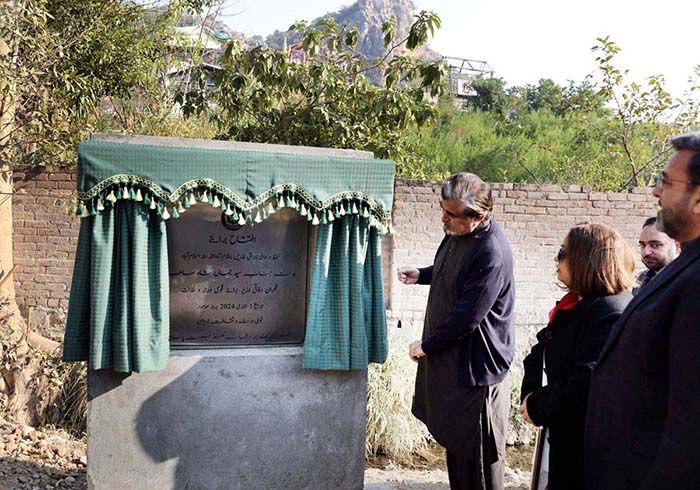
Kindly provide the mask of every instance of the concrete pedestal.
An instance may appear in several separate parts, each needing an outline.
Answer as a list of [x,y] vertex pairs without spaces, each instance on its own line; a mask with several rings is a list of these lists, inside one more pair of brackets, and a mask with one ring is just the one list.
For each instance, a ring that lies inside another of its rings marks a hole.
[[122,375],[109,371],[89,372],[88,445],[88,485],[90,489],[111,490],[175,489],[180,490],[355,490],[363,488],[367,371],[335,372],[303,370],[301,366],[302,349],[297,347],[268,347],[175,352],[171,357],[166,370],[152,373]]

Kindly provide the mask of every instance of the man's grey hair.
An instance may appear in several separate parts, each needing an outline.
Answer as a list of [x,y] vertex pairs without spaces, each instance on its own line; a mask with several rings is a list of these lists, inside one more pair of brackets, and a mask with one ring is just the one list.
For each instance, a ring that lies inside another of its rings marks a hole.
[[690,158],[688,166],[688,174],[691,181],[700,184],[700,132],[681,135],[672,138],[671,142],[676,150],[689,150],[694,152],[694,155]]
[[485,222],[491,218],[493,206],[493,201],[491,188],[489,184],[484,182],[480,177],[472,173],[463,172],[454,174],[445,181],[442,187],[441,194],[443,200],[459,200],[464,203],[464,207],[463,211],[464,215],[473,217],[478,216],[484,217]]

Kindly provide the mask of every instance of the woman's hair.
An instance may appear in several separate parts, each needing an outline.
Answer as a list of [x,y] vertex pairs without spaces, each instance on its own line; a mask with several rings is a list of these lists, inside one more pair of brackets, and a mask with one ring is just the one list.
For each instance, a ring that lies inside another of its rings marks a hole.
[[566,249],[566,259],[571,275],[570,291],[576,292],[580,296],[602,296],[616,294],[629,289],[636,283],[634,275],[635,264],[634,253],[629,245],[616,230],[604,224],[582,223],[570,229],[565,239]]

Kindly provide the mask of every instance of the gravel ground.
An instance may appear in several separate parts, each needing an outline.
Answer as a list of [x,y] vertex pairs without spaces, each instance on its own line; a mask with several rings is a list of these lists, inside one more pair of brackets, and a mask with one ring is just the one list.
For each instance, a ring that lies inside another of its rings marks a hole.
[[[447,472],[440,470],[423,470],[389,469],[384,470],[373,468],[368,468],[365,473],[365,490],[449,490],[448,477]],[[505,478],[505,490],[528,490],[530,486],[530,474],[519,470],[512,470],[507,467]]]
[[[31,427],[16,424],[0,419],[0,490],[51,490],[55,489],[76,490],[86,490],[86,449],[84,440],[76,440],[63,431],[43,429],[37,430]],[[385,469],[367,468],[365,475],[365,490],[449,490],[447,473],[441,469],[423,470],[389,467]],[[530,474],[520,470],[506,469],[506,490],[528,490]]]
[[31,427],[16,424],[0,419],[0,490],[44,490],[59,489],[82,490],[86,489],[86,458],[84,441],[76,440],[63,431],[51,430],[36,430]]

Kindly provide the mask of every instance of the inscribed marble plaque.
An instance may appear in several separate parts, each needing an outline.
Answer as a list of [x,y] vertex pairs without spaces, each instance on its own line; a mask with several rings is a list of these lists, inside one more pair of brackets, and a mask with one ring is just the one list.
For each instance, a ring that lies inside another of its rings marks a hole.
[[222,217],[221,210],[204,204],[199,204],[190,208],[179,218],[167,222],[170,287],[170,342],[173,347],[278,344],[303,343],[306,315],[308,272],[309,226],[307,220],[286,207],[255,226],[241,226]]

